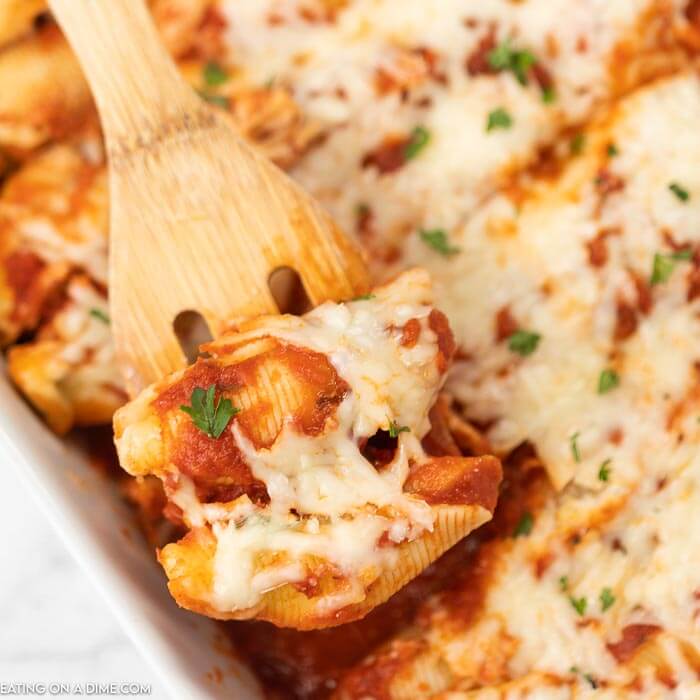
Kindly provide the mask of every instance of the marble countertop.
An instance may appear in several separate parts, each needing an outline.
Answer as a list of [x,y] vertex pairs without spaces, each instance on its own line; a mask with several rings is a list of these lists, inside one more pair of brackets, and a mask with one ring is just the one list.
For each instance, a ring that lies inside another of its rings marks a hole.
[[66,683],[113,682],[132,682],[150,684],[152,698],[168,698],[155,675],[127,638],[99,594],[68,553],[24,486],[9,465],[0,465],[0,622],[0,683],[19,682],[61,682]]

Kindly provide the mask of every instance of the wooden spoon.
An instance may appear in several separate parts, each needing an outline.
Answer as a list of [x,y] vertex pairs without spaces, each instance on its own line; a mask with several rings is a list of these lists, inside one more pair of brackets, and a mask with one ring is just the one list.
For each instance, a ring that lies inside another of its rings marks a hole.
[[[287,266],[297,270],[311,303],[351,298],[368,290],[368,274],[359,254],[319,205],[278,169],[242,141],[226,114],[205,104],[180,78],[175,65],[165,52],[142,0],[50,0],[51,8],[80,59],[97,102],[105,135],[110,168],[110,300],[112,325],[118,356],[132,394],[187,363],[172,326],[175,318],[184,309],[202,313],[215,337],[226,319],[277,312],[268,282],[272,271]],[[435,505],[435,530],[401,547],[398,564],[375,580],[364,602],[347,613],[347,619],[359,618],[414,577],[449,547],[487,519],[489,512],[479,505]],[[261,616],[278,624],[305,628],[321,625],[309,616],[309,601],[289,585],[271,591],[267,611]]]
[[201,313],[215,337],[224,319],[278,312],[267,281],[276,269],[289,266],[298,272],[309,300],[315,305],[329,299],[346,299],[368,291],[368,274],[359,253],[320,206],[285,174],[241,139],[227,114],[205,103],[181,78],[171,57],[167,54],[142,0],[50,0],[50,7],[81,62],[99,109],[108,152],[110,185],[110,309],[117,356],[132,395],[146,385],[185,365],[186,359],[173,329],[174,318],[185,309]]

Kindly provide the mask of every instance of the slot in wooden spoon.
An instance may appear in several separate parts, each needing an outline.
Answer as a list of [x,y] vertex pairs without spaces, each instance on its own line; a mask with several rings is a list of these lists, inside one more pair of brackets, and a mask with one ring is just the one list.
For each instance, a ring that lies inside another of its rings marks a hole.
[[83,66],[100,112],[110,166],[110,308],[117,355],[131,394],[186,364],[172,324],[179,311],[192,310],[202,313],[215,337],[224,319],[278,311],[267,283],[272,272],[285,265],[297,270],[311,303],[349,298],[367,291],[368,276],[360,254],[317,203],[280,170],[244,142],[225,113],[205,103],[185,84],[163,46],[142,0],[51,0],[50,6]]

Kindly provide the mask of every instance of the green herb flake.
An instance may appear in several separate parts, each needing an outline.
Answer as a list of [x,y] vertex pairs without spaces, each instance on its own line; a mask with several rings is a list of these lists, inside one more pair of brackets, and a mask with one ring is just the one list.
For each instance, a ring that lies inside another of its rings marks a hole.
[[598,688],[598,684],[590,673],[583,673],[582,676],[586,682],[588,682],[592,689],[596,689]]
[[199,96],[209,103],[225,109],[229,109],[229,101],[227,97],[220,95],[209,93],[205,91],[198,91]]
[[607,393],[619,386],[620,380],[618,373],[614,370],[610,369],[603,369],[600,374],[598,384],[598,394],[602,395]]
[[524,86],[528,84],[528,73],[530,69],[537,61],[535,55],[531,51],[514,49],[510,44],[509,40],[505,40],[489,52],[487,59],[490,67],[498,71],[508,71],[512,72],[520,84]]
[[581,459],[580,453],[578,445],[578,438],[580,434],[578,431],[569,437],[571,450],[573,458],[576,463],[580,463]]
[[210,61],[203,67],[203,78],[205,83],[209,86],[217,86],[229,81],[229,75],[221,66],[221,65],[214,61]]
[[601,607],[602,612],[606,612],[615,602],[615,597],[609,587],[604,587],[599,596]]
[[530,355],[536,350],[541,339],[541,335],[537,333],[523,330],[518,330],[508,338],[508,349],[524,357]]
[[390,438],[397,438],[400,433],[406,432],[410,432],[410,428],[407,426],[399,426],[397,422],[392,419],[389,424],[389,430],[388,430]]
[[568,576],[561,576],[558,581],[560,591],[565,592],[568,590],[569,585]]
[[598,473],[598,479],[603,482],[608,482],[610,477],[610,471],[611,473],[610,465],[612,461],[611,459],[605,459],[600,466]]
[[430,140],[430,132],[424,127],[419,125],[413,129],[405,146],[404,147],[404,156],[406,160],[411,160],[417,156],[428,144]]
[[511,69],[515,75],[519,83],[524,86],[528,84],[528,79],[527,75],[529,70],[536,62],[536,58],[530,51],[524,50],[515,53],[513,64]]
[[579,133],[574,136],[571,140],[570,145],[570,150],[573,155],[579,155],[582,153],[585,146],[586,138],[583,133]]
[[451,244],[445,229],[421,229],[419,233],[421,240],[427,245],[440,254],[447,257],[454,255],[460,252],[460,248]]
[[525,512],[521,517],[516,526],[513,532],[513,537],[528,536],[531,532],[533,527],[534,521],[532,514],[529,512]]
[[668,185],[670,191],[682,202],[686,202],[690,199],[690,195],[688,191],[676,182],[673,182]]
[[572,606],[576,611],[579,616],[584,616],[586,611],[587,605],[587,599],[584,597],[576,598],[573,596],[569,596],[569,600]]
[[513,123],[512,117],[510,115],[504,108],[498,108],[489,113],[487,124],[486,131],[490,132],[496,129],[507,129],[511,127]]
[[512,64],[514,51],[511,48],[509,40],[505,40],[491,50],[488,55],[487,58],[489,66],[495,70],[509,70]]
[[608,157],[612,158],[617,156],[619,155],[619,151],[617,147],[614,143],[610,143],[607,147],[607,153]]
[[110,318],[108,314],[99,308],[94,307],[89,310],[90,316],[99,320],[104,323],[108,325],[110,324]]
[[658,253],[654,256],[650,285],[654,285],[666,282],[670,277],[675,267],[673,259],[669,256]]
[[376,295],[372,293],[366,293],[368,294],[360,295],[350,300],[353,301],[363,301],[370,300],[376,298]]
[[579,675],[590,685],[592,689],[598,689],[598,684],[591,674],[582,672],[577,666],[572,666],[569,670],[570,674]]
[[693,250],[689,248],[675,251],[669,255],[675,261],[688,261],[692,260],[693,256]]
[[675,251],[669,254],[656,253],[653,260],[652,271],[650,282],[651,286],[667,282],[671,276],[675,268],[677,262],[690,261],[693,257],[693,251],[690,249],[682,249],[684,250]]
[[542,91],[542,100],[544,104],[553,104],[556,100],[556,93],[553,87],[545,87]]
[[221,435],[232,417],[239,413],[241,409],[233,407],[230,400],[219,397],[218,401],[214,401],[216,385],[212,384],[206,391],[200,387],[196,387],[191,393],[190,405],[181,405],[180,409],[191,417],[194,424],[211,438],[218,439]]

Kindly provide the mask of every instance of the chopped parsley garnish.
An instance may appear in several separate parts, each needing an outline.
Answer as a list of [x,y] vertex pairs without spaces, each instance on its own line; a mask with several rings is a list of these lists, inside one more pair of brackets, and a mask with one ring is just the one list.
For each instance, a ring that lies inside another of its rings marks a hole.
[[581,459],[580,453],[577,440],[580,434],[578,431],[569,437],[571,450],[573,458],[576,463],[580,463]]
[[619,374],[615,370],[609,369],[603,369],[600,374],[598,384],[598,394],[606,394],[618,386],[620,382]]
[[653,260],[652,273],[649,284],[654,285],[667,282],[674,270],[676,262],[692,260],[693,252],[691,249],[684,249],[668,254],[656,253]]
[[553,87],[545,87],[542,91],[542,99],[543,103],[547,104],[551,104],[556,101],[556,93]]
[[650,284],[653,285],[666,282],[670,277],[675,267],[673,259],[669,256],[657,253],[654,257]]
[[401,432],[410,432],[410,428],[407,426],[399,426],[397,422],[392,419],[389,424],[389,436],[392,438],[397,438]]
[[227,97],[220,95],[213,94],[203,91],[197,91],[201,98],[210,103],[225,109],[229,109],[229,101]]
[[586,611],[587,605],[587,599],[584,597],[576,598],[573,596],[569,596],[569,600],[572,606],[576,611],[579,616],[584,616]]
[[581,676],[587,682],[588,682],[592,689],[598,689],[598,684],[590,673],[585,673],[581,672],[577,666],[572,666],[570,669],[570,673]]
[[353,298],[351,301],[361,301],[370,300],[376,297],[376,295],[372,293],[366,293],[368,294],[361,295]]
[[525,512],[521,517],[516,526],[513,532],[513,537],[527,536],[531,533],[534,522],[533,515],[529,512]]
[[693,253],[692,249],[688,248],[689,249],[683,249],[675,252],[671,254],[671,258],[676,261],[690,261],[693,257]]
[[599,597],[601,605],[602,612],[607,611],[615,602],[615,597],[609,587],[606,587],[602,589]]
[[559,579],[559,587],[562,592],[566,592],[568,589],[569,584],[568,577],[566,576],[561,576]]
[[215,61],[210,61],[203,67],[203,77],[206,84],[210,86],[218,86],[228,81],[229,77],[228,73]]
[[614,143],[610,143],[607,147],[607,153],[608,157],[615,157],[619,155],[619,151],[617,147]]
[[110,319],[108,314],[98,308],[91,308],[89,312],[90,316],[99,320],[106,324],[110,325]]
[[416,126],[412,131],[404,148],[404,156],[406,160],[410,160],[414,158],[426,147],[430,140],[430,133],[424,126]]
[[504,108],[498,108],[489,113],[488,118],[486,131],[489,132],[496,129],[507,129],[511,127],[513,123],[512,117],[510,115]]
[[606,459],[600,466],[598,474],[598,479],[603,482],[608,482],[610,475],[610,469],[611,459]]
[[676,182],[674,182],[669,184],[669,189],[681,202],[686,202],[690,199],[690,195],[688,191]]
[[518,330],[508,337],[508,349],[524,357],[533,353],[536,349],[541,339],[541,335],[537,333],[523,330]]
[[445,229],[421,229],[419,233],[421,240],[434,250],[444,256],[451,256],[460,252],[460,248],[451,244]]
[[511,47],[509,40],[505,40],[489,52],[488,57],[488,63],[494,69],[500,71],[511,71],[514,75],[520,84],[524,86],[528,84],[528,73],[531,67],[535,64],[537,60],[534,54],[527,50],[519,50]]
[[200,387],[196,387],[192,392],[189,406],[181,404],[180,409],[189,415],[196,426],[210,437],[216,439],[220,437],[232,417],[239,413],[241,409],[233,407],[230,399],[223,399],[219,397],[218,401],[214,402],[216,385],[212,384],[206,391]]
[[597,689],[598,685],[597,683],[593,677],[590,673],[584,673],[583,672],[582,677],[588,682],[592,689]]
[[584,134],[580,133],[575,135],[572,139],[570,143],[570,150],[573,155],[577,155],[581,154],[585,146],[586,138]]

